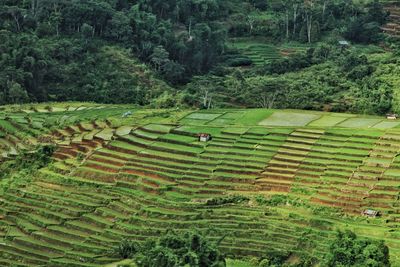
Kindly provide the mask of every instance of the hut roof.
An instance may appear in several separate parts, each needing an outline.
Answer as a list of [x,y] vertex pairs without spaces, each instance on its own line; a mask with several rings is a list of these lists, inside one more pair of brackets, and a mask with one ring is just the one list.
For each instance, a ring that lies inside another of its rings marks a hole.
[[367,209],[363,211],[363,213],[364,215],[374,217],[378,215],[379,213],[379,211],[373,210],[371,209]]

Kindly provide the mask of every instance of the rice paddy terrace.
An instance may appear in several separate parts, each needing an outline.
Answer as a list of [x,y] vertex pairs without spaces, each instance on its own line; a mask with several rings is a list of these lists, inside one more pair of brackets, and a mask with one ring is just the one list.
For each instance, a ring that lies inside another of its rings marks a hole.
[[307,45],[298,43],[290,43],[284,44],[277,46],[271,45],[269,41],[261,39],[255,41],[254,39],[246,38],[238,38],[234,39],[231,39],[229,45],[231,48],[235,48],[243,54],[251,59],[254,65],[263,65],[271,61],[287,57],[298,52],[303,52],[307,50],[311,46]]
[[[151,236],[157,236],[169,228],[186,230],[193,227],[209,231],[210,238],[217,239],[226,235],[219,247],[230,257],[262,256],[268,251],[304,251],[322,260],[337,229],[350,229],[362,236],[385,240],[390,248],[393,266],[400,266],[400,187],[400,122],[377,117],[285,110],[264,110],[162,111],[140,110],[125,106],[82,105],[73,107],[64,107],[59,110],[33,110],[5,111],[0,127],[3,132],[3,160],[34,143],[46,142],[57,144],[53,163],[42,169],[26,183],[18,183],[4,191],[0,198],[0,266],[99,266],[118,260],[109,253],[123,237],[141,241]],[[211,205],[206,200],[230,195],[246,195],[250,201],[237,204]],[[382,214],[377,218],[365,218],[359,214],[366,209],[374,209]],[[209,133],[214,137],[208,142],[198,142],[197,133]],[[268,200],[274,197],[285,198],[284,203],[272,204]],[[124,119],[120,115],[131,109],[134,113]],[[19,147],[19,140],[36,140]],[[42,122],[41,127],[30,127],[35,122]],[[256,201],[262,197],[265,201]]]
[[400,3],[397,1],[384,1],[386,11],[390,12],[389,22],[385,25],[382,28],[384,32],[388,34],[393,36],[398,37],[400,36]]

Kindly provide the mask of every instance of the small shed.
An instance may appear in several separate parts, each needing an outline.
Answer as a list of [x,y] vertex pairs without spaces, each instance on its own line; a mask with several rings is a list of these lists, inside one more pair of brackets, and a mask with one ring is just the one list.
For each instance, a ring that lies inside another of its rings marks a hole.
[[211,134],[205,133],[202,133],[198,134],[198,140],[201,142],[207,142],[211,140],[212,140],[212,138]]
[[378,216],[379,216],[379,211],[374,210],[370,209],[367,209],[363,211],[362,214],[363,215],[369,217],[374,218]]
[[391,113],[387,114],[386,113],[386,118],[390,120],[396,120],[398,118],[398,114],[394,114]]
[[339,43],[339,45],[343,46],[341,47],[346,47],[350,46],[350,43],[348,41],[344,40],[341,40],[337,43]]
[[131,113],[133,112],[129,111],[124,113],[123,112],[122,118],[125,118],[133,114]]

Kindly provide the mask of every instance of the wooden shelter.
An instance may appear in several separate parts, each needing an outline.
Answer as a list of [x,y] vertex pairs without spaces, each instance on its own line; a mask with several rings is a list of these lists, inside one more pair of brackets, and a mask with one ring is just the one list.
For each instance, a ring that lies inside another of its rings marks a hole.
[[211,140],[212,140],[212,138],[211,134],[205,133],[201,133],[196,136],[198,136],[198,140],[201,142],[207,142]]
[[131,111],[127,111],[129,112],[126,112],[122,114],[122,118],[126,118],[130,116],[131,114],[132,116],[132,112]]
[[374,210],[370,209],[367,209],[363,211],[362,214],[363,215],[369,217],[374,218],[378,216],[379,216],[379,211]]
[[396,120],[398,117],[398,115],[396,114],[388,113],[390,114],[386,114],[386,118],[392,120]]

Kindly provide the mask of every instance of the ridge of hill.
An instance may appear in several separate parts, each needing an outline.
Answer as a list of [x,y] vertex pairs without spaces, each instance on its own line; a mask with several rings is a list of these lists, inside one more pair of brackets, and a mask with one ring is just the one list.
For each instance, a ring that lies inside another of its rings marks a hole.
[[[261,257],[268,253],[285,257],[292,255],[309,256],[322,262],[337,229],[351,229],[361,236],[384,240],[389,245],[393,267],[400,261],[399,225],[400,219],[398,180],[400,176],[400,123],[380,117],[290,110],[245,109],[192,111],[188,110],[152,110],[136,109],[132,106],[98,105],[88,103],[56,104],[51,111],[45,105],[11,111],[15,107],[6,107],[8,115],[20,132],[28,132],[29,123],[19,119],[21,114],[29,114],[32,118],[41,115],[44,121],[59,121],[61,117],[68,122],[59,126],[53,122],[47,124],[55,126],[41,132],[37,142],[56,144],[53,162],[29,176],[12,177],[2,181],[0,204],[0,262],[2,266],[97,266],[120,260],[110,253],[123,237],[141,242],[152,236],[157,236],[168,228],[183,230],[194,227],[209,231],[213,240],[226,235],[219,248],[230,257]],[[382,216],[375,218],[367,218],[360,215],[364,209],[378,210]],[[210,133],[213,138],[208,142],[198,142],[197,133]],[[251,201],[238,203],[228,201],[233,196],[245,196]],[[225,204],[210,204],[209,200],[226,200]],[[12,133],[3,127],[6,137]],[[129,110],[132,114],[123,116]]]

